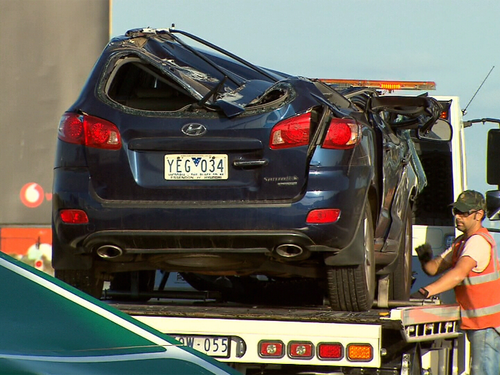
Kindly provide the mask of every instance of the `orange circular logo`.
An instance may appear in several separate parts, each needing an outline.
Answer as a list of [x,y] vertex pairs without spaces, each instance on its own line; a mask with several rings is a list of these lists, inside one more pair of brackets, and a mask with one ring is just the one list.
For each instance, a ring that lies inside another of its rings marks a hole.
[[33,208],[37,207],[43,203],[44,197],[44,190],[39,184],[35,183],[26,183],[22,188],[20,192],[20,198],[23,204],[29,208]]

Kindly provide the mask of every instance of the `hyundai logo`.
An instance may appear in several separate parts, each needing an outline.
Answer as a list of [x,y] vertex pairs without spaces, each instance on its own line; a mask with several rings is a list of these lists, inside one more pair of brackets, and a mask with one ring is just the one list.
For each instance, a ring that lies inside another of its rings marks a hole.
[[204,135],[207,131],[206,127],[204,125],[196,123],[191,123],[184,125],[181,129],[182,133],[188,136],[199,136]]

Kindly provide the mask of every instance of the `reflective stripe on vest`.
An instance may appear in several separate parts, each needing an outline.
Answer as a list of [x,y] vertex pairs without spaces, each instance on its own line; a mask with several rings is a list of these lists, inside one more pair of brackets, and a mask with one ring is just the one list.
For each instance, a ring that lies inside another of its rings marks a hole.
[[[462,318],[461,325],[461,329],[474,329],[493,328],[500,327],[500,293],[497,292],[500,290],[500,268],[498,264],[495,241],[485,228],[482,228],[473,235],[481,235],[490,245],[490,260],[487,266],[483,271],[479,273],[471,271],[460,285],[455,286],[456,298],[461,307],[461,314]],[[454,243],[453,256],[453,265],[455,266],[459,259],[466,242],[461,235]]]
[[498,305],[494,305],[496,306],[491,306],[482,308],[478,308],[473,310],[464,310],[463,315],[469,318],[475,318],[487,315],[491,315],[493,314],[500,313],[500,306]]

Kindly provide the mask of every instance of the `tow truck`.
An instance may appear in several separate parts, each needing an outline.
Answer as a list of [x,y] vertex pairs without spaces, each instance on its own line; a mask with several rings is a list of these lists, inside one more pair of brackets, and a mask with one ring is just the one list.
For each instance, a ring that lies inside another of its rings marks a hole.
[[[391,300],[384,303],[380,297],[373,309],[360,313],[336,312],[325,306],[282,308],[234,305],[221,302],[212,293],[189,290],[177,274],[164,275],[159,272],[158,285],[151,296],[143,296],[148,302],[117,302],[117,298],[106,301],[140,320],[176,337],[180,341],[233,366],[245,375],[259,374],[461,374],[467,371],[465,337],[458,332],[458,306],[439,300],[427,300],[422,303],[410,301],[403,306],[397,306]],[[6,184],[4,207],[14,207],[3,211],[0,247],[5,253],[24,248],[19,257],[29,254],[28,249],[40,250],[51,243],[49,224],[44,219],[50,211],[50,171],[43,168],[23,168],[6,157],[6,163],[15,168],[17,182]],[[449,103],[448,118],[454,130],[454,137],[447,151],[452,174],[431,173],[432,160],[427,175],[429,185],[441,187],[452,197],[465,188],[465,167],[463,147],[463,123],[457,97],[442,98]],[[36,131],[31,128],[22,132],[21,142],[12,142],[9,136],[3,150],[14,149],[8,155],[15,155],[19,144],[30,145],[31,137],[35,139],[28,162],[38,160],[38,166],[50,166],[53,153],[51,148],[52,120],[47,116],[48,121],[36,123],[42,127]],[[418,245],[425,239],[430,240],[436,253],[442,250],[454,232],[453,225],[435,215],[422,215],[426,210],[419,208],[413,228],[413,242]],[[85,48],[83,54],[74,54],[75,67],[93,63],[93,52],[98,53],[109,37],[99,17],[87,17],[86,22],[96,19],[94,38],[87,38],[86,43],[93,48]],[[432,85],[387,81],[367,81],[352,80],[343,84],[375,87],[381,90],[394,91],[406,88],[417,90],[432,90]],[[66,85],[65,93],[72,87],[79,87],[84,69],[62,81],[49,73],[44,79],[27,75],[26,87],[33,87],[34,82],[42,86]],[[40,23],[34,22],[35,28],[48,31],[47,25],[58,24],[50,16],[53,12],[50,4],[44,4]],[[32,32],[32,27],[23,32],[19,29],[6,46],[14,46]],[[15,82],[16,90],[4,90],[10,101],[14,93],[21,97],[26,90],[18,90],[20,84]],[[35,267],[44,268],[51,263],[38,256],[28,261],[36,260]],[[425,282],[418,268],[414,288]],[[19,120],[19,111],[13,105],[11,118]],[[4,13],[7,17],[22,15],[22,12]],[[50,108],[45,101],[41,101],[44,113]],[[53,113],[60,113],[60,106],[53,105]],[[487,202],[494,208],[495,194]],[[29,127],[32,121],[17,121]],[[104,11],[108,7],[104,5],[95,11]],[[75,12],[69,6],[67,12]],[[40,43],[40,48],[48,48]]]
[[[307,306],[277,307],[244,305],[220,301],[216,292],[191,290],[178,274],[157,274],[161,280],[154,291],[147,295],[141,294],[132,286],[130,297],[149,299],[148,303],[118,302],[117,292],[105,290],[105,298],[110,298],[109,303],[146,324],[174,337],[180,342],[227,363],[245,375],[264,374],[409,374],[464,374],[468,372],[468,346],[465,336],[459,330],[459,308],[451,295],[442,294],[440,298],[421,301],[390,301],[388,279],[379,280],[378,297],[372,309],[365,312],[333,312],[329,306]],[[458,96],[434,96],[444,108],[440,118],[451,125],[454,134],[450,143],[423,143],[415,148],[426,174],[427,186],[414,203],[413,245],[430,242],[436,255],[447,248],[455,236],[454,222],[448,206],[460,192],[466,189],[466,168],[464,148],[464,123]],[[433,90],[435,86],[434,82],[414,81],[396,81],[336,80],[324,79],[326,83],[342,88],[351,86],[370,87],[381,90],[388,94],[398,90]],[[420,269],[418,262],[414,262],[415,290],[429,282],[428,278]]]

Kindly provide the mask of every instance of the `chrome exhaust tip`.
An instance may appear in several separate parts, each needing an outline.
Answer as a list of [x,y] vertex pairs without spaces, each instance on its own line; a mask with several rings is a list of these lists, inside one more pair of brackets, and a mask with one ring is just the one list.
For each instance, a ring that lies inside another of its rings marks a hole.
[[299,256],[303,254],[304,253],[304,249],[300,246],[295,244],[283,244],[276,247],[275,252],[280,256],[286,258],[294,258]]
[[111,259],[116,258],[122,255],[123,255],[123,251],[120,247],[113,245],[103,245],[96,250],[97,255],[102,258],[105,259]]

